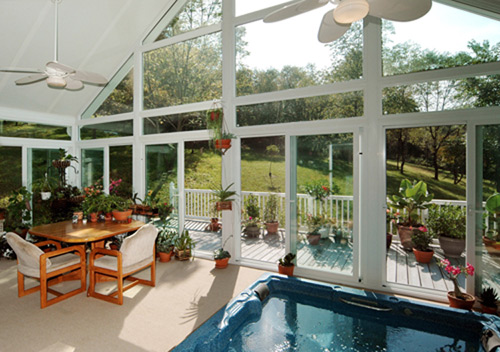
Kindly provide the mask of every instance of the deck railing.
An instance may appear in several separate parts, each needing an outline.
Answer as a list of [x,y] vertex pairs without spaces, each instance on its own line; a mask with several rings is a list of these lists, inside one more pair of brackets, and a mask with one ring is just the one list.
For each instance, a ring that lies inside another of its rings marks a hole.
[[[315,216],[323,214],[334,221],[336,226],[343,228],[352,228],[353,200],[353,196],[332,195],[322,202],[313,198],[306,194],[297,194],[297,206],[298,222],[299,226],[303,226],[303,217],[310,213]],[[215,214],[212,211],[215,198],[211,190],[197,189],[186,189],[185,192],[186,205],[185,209],[187,218],[208,220],[216,214],[219,218],[221,213]],[[278,197],[278,211],[280,224],[285,224],[285,193],[259,192],[242,192],[241,204],[245,204],[250,194],[257,198],[261,219],[263,216],[267,200],[272,193]],[[434,199],[432,203],[441,206],[458,206],[462,208],[466,208],[466,201]],[[421,212],[422,219],[424,224],[427,217],[427,210]],[[487,217],[485,223],[487,229],[489,222]]]

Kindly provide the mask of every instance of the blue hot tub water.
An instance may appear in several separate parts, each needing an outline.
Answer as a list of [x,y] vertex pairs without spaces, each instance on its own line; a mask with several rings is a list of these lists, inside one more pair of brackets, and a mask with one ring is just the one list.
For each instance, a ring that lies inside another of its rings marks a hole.
[[[212,317],[177,347],[173,351],[309,351],[431,351],[441,352],[464,351],[485,351],[481,343],[481,337],[485,331],[492,331],[497,335],[500,321],[497,317],[410,301],[373,293],[310,281],[273,275],[265,275]],[[262,302],[254,291],[268,290],[270,294]],[[494,336],[487,347],[488,351],[495,350],[496,340]]]

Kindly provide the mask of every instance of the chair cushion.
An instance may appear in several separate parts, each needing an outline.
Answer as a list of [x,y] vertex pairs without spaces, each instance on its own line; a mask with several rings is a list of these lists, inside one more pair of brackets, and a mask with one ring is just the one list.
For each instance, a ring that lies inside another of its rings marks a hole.
[[[9,231],[6,235],[7,241],[14,251],[19,261],[19,265],[25,268],[30,268],[34,270],[39,272],[39,265],[40,257],[44,252],[40,248],[29,242],[23,239],[18,235]],[[51,260],[47,259],[46,263],[48,269],[51,265]]]
[[[63,268],[76,264],[80,263],[80,256],[72,253],[66,253],[61,255],[57,256],[51,258],[51,263],[50,267],[47,267],[47,274]],[[23,274],[31,277],[40,278],[40,270],[37,268],[35,269],[31,267],[22,265],[21,266],[21,262],[18,266],[18,270]]]
[[151,261],[153,257],[153,252],[158,231],[156,227],[152,224],[148,224],[143,226],[132,235],[124,239],[121,246],[120,251],[122,254],[122,263],[123,267],[135,266],[135,264],[147,260]]
[[[107,255],[94,260],[94,266],[111,270],[117,271],[117,257],[113,256],[107,256]],[[143,260],[128,266],[122,266],[122,270],[123,274],[127,274],[145,266],[153,261],[152,255],[150,258],[143,259]]]

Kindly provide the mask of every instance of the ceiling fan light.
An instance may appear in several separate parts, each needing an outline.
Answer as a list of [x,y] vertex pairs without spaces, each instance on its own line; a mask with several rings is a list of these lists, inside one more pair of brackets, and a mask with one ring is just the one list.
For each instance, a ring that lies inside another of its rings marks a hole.
[[54,88],[64,88],[66,85],[66,81],[63,77],[55,76],[48,76],[46,80],[48,86]]
[[349,24],[357,21],[366,17],[369,11],[369,3],[365,0],[345,0],[341,1],[335,9],[333,14],[334,20],[338,23],[345,24]]

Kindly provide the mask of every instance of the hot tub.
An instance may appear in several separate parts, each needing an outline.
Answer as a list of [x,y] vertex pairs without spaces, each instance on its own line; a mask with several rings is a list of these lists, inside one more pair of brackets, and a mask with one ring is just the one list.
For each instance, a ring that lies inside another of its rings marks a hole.
[[440,352],[465,351],[500,351],[500,340],[499,335],[500,319],[494,316],[412,301],[364,291],[302,279],[266,274],[230,302],[172,351],[218,351],[308,351],[397,351]]

